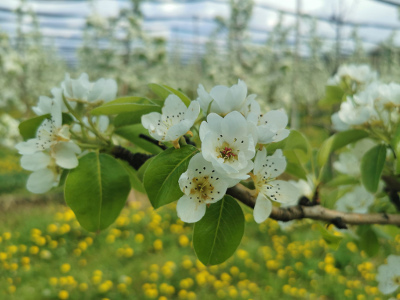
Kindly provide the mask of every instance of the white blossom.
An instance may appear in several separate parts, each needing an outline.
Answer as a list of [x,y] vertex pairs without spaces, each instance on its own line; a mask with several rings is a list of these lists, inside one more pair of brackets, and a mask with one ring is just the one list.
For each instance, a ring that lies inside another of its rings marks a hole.
[[254,123],[257,127],[258,143],[263,144],[280,141],[289,136],[290,130],[284,128],[288,125],[288,117],[286,113],[282,110],[272,110],[262,115],[259,104],[254,100],[252,100],[249,106],[250,108],[247,115],[247,120]]
[[177,212],[180,219],[185,222],[192,223],[199,221],[204,215],[206,211],[206,205],[212,203],[219,201],[225,194],[228,187],[228,182],[224,176],[214,169],[215,168],[198,153],[190,160],[187,171],[180,176],[179,185],[184,195],[178,200],[177,207]]
[[237,111],[242,112],[246,109],[246,106],[250,100],[255,98],[255,95],[250,95],[246,99],[247,93],[247,87],[243,80],[238,79],[238,84],[228,87],[220,85],[216,86],[211,89],[210,93],[207,93],[202,84],[200,84],[197,90],[199,97],[196,99],[199,103],[204,115],[206,116],[210,113],[215,113],[224,116],[233,111]]
[[393,255],[389,255],[387,259],[387,264],[379,266],[377,275],[375,279],[379,282],[378,287],[380,291],[384,294],[390,294],[396,291],[400,285],[400,256]]
[[51,157],[55,159],[56,164],[64,168],[70,169],[75,168],[78,164],[77,154],[81,152],[80,148],[70,140],[69,125],[62,125],[62,120],[61,107],[60,103],[53,102],[51,112],[51,119],[45,119],[38,129],[37,132],[36,137],[25,142],[21,142],[16,145],[16,147],[21,155],[28,155],[43,151],[49,151]]
[[53,105],[52,104],[54,101],[58,103],[62,108],[62,112],[67,112],[68,110],[64,103],[63,104],[62,93],[62,89],[58,88],[53,88],[51,91],[53,98],[50,98],[46,96],[40,96],[39,99],[37,106],[31,108],[38,115],[50,114]]
[[346,194],[336,201],[335,206],[338,211],[346,212],[361,213],[367,213],[369,208],[372,204],[374,200],[374,196],[370,193],[362,186],[356,186],[352,191]]
[[365,153],[374,146],[377,144],[370,139],[362,139],[354,144],[347,146],[347,151],[340,153],[337,161],[333,162],[334,169],[341,173],[349,175],[356,177],[360,177],[360,166],[361,160]]
[[21,158],[21,164],[22,168],[26,170],[33,171],[28,178],[27,183],[27,188],[30,192],[39,194],[44,193],[48,191],[53,187],[57,185],[59,180],[59,175],[54,167],[55,163],[53,158],[50,157],[50,155],[44,152],[37,152],[33,154],[23,155]]
[[337,72],[333,77],[328,80],[328,85],[340,85],[342,81],[350,80],[350,87],[354,91],[358,90],[364,86],[377,80],[378,76],[377,72],[371,70],[371,68],[367,65],[352,65],[354,64],[347,65],[345,64],[340,66]]
[[263,150],[257,152],[254,164],[253,179],[258,194],[253,212],[254,218],[257,223],[261,223],[268,218],[272,210],[272,204],[271,200],[274,201],[286,204],[295,202],[300,196],[297,188],[292,184],[288,182],[280,180],[276,180],[276,177],[282,174],[286,168],[286,160],[279,148],[272,156],[266,156],[266,150],[264,147]]
[[70,75],[67,73],[64,80],[61,84],[62,89],[67,100],[71,101],[88,102],[102,101],[107,102],[115,99],[117,92],[117,85],[115,80],[111,79],[106,79],[102,78],[94,82],[90,82],[87,73],[82,73],[78,79],[71,79]]
[[356,101],[350,97],[347,97],[347,100],[341,104],[340,109],[338,113],[340,120],[346,124],[351,125],[360,125],[368,121],[373,113],[371,107],[363,105],[357,105]]
[[234,185],[240,181],[248,178],[247,173],[253,169],[253,164],[252,159],[255,154],[255,146],[257,142],[256,130],[255,125],[247,121],[241,113],[234,111],[226,115],[224,118],[214,113],[208,114],[207,121],[203,121],[200,127],[200,137],[202,144],[202,154],[205,159],[210,162],[217,171],[233,179],[230,185]]
[[162,114],[155,112],[150,113],[142,116],[141,121],[144,128],[148,129],[150,135],[158,141],[174,141],[188,132],[193,125],[199,114],[200,108],[197,101],[192,101],[188,108],[177,95],[171,94],[167,98],[162,109]]

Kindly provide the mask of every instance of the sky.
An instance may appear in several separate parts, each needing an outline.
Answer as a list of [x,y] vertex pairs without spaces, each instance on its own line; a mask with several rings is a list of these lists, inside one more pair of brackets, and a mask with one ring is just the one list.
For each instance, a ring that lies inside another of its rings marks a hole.
[[[354,44],[351,40],[351,33],[355,27],[345,23],[358,23],[358,33],[366,49],[370,50],[385,40],[392,34],[394,29],[400,29],[398,7],[386,4],[376,0],[301,0],[300,12],[318,18],[318,35],[325,39],[327,46],[335,40],[336,34],[336,27],[334,23],[325,21],[339,15],[343,18],[342,35],[344,51],[350,51]],[[186,50],[189,54],[194,49],[193,43],[204,44],[215,27],[214,18],[220,16],[227,19],[230,14],[227,0],[212,0],[208,1],[192,0],[169,1],[165,0],[145,1],[142,5],[144,31],[153,36],[162,36],[172,42],[180,41],[187,45]],[[129,0],[66,1],[59,0],[27,0],[28,4],[39,16],[39,21],[43,34],[52,39],[52,43],[56,45],[67,59],[74,60],[76,47],[80,46],[86,16],[95,12],[103,16],[117,16],[119,9],[131,6]],[[297,0],[255,0],[252,18],[249,27],[249,36],[252,43],[257,44],[264,43],[268,35],[277,23],[279,18],[279,11],[285,12],[283,22],[285,26],[294,26],[296,19],[295,15]],[[0,28],[12,36],[15,32],[16,27],[15,16],[8,11],[17,8],[19,1],[13,0],[0,0]],[[300,34],[306,41],[308,33],[308,21],[302,20],[300,28]],[[30,21],[27,17],[25,31],[30,29]],[[400,37],[396,36],[395,41],[400,45]],[[294,42],[293,34],[289,38],[289,42]]]

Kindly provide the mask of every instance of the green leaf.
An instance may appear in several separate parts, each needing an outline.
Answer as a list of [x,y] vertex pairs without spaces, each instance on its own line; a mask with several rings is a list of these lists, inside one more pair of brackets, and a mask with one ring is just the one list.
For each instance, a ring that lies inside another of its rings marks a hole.
[[131,112],[139,112],[142,114],[146,114],[153,111],[159,111],[160,106],[146,98],[140,97],[123,97],[106,103],[94,109],[90,113],[93,115],[107,115],[124,113]]
[[368,132],[361,130],[350,130],[337,133],[325,140],[320,149],[318,153],[317,162],[321,168],[327,161],[331,153],[351,143],[355,142],[368,136]]
[[[50,114],[46,114],[44,115],[38,116],[21,122],[19,125],[19,131],[24,140],[26,140],[37,137],[36,136],[37,130],[41,124],[42,124],[45,119],[49,119],[51,118]],[[73,119],[72,118],[69,114],[63,113],[62,116],[63,124],[69,124],[71,123]]]
[[153,143],[146,140],[140,137],[141,134],[148,136],[149,136],[149,134],[148,130],[144,128],[141,124],[133,124],[135,125],[130,125],[121,127],[117,129],[116,129],[114,133],[126,139],[131,142],[135,145],[153,154],[157,154],[162,152],[163,150],[159,147]]
[[165,100],[170,94],[174,94],[180,98],[184,103],[186,106],[190,106],[191,99],[183,93],[173,88],[166,85],[161,85],[153,83],[149,83],[148,86],[154,93],[162,99]]
[[341,240],[342,242],[343,237],[335,235],[326,229],[320,224],[317,224],[317,227],[320,232],[322,237],[325,241],[329,247],[335,250],[339,247]]
[[215,265],[223,262],[233,255],[240,243],[244,232],[244,217],[242,209],[235,199],[225,194],[224,198],[207,208],[205,216],[198,222],[194,225],[193,242],[194,249],[199,260],[205,265]]
[[400,123],[399,123],[393,138],[391,142],[391,144],[396,156],[395,167],[395,175],[400,174]]
[[361,179],[364,186],[369,192],[374,193],[377,191],[378,186],[379,182],[384,166],[386,158],[386,146],[381,144],[372,148],[365,153],[361,161]]
[[336,86],[326,86],[325,91],[325,97],[318,102],[319,106],[323,107],[330,106],[341,103],[344,95],[344,92],[340,87]]
[[299,158],[299,154],[300,150],[285,150],[283,153],[286,158],[287,162],[287,166],[285,172],[307,181],[307,173],[302,164]]
[[106,228],[113,223],[120,213],[125,203],[131,188],[129,178],[125,170],[117,160],[106,154],[100,154],[96,152],[91,152],[80,158],[78,167],[74,169],[70,170],[66,180],[64,194],[67,205],[72,209],[75,214],[77,219],[82,227],[89,231],[98,231]]
[[137,172],[137,176],[139,180],[143,183],[144,175],[144,174],[147,169],[147,168],[151,162],[154,158],[154,157],[149,158],[151,159],[146,160],[146,162],[141,166]]
[[178,181],[181,174],[186,171],[190,160],[198,151],[196,148],[190,145],[185,145],[179,149],[169,148],[152,159],[145,172],[144,177],[144,186],[150,201],[155,209],[170,203],[179,199],[183,194],[179,187]]
[[172,92],[163,86],[155,83],[151,83],[147,85],[154,93],[162,99],[165,100]]
[[273,153],[276,149],[289,150],[300,150],[302,153],[299,152],[299,157],[302,162],[308,161],[310,157],[312,148],[307,138],[303,134],[296,130],[291,130],[289,136],[285,139],[281,141],[274,143],[269,144],[266,148],[268,153]]
[[117,160],[124,168],[127,173],[128,174],[131,186],[133,189],[142,193],[145,193],[145,190],[143,186],[142,181],[138,178],[137,171],[125,161],[121,160]]
[[360,250],[364,250],[367,254],[369,257],[373,256],[377,254],[379,250],[379,242],[378,237],[375,231],[371,225],[359,225],[356,232],[359,237],[358,242],[357,240],[357,245]]
[[163,85],[163,87],[170,91],[172,93],[179,97],[184,103],[187,106],[189,106],[191,102],[191,100],[188,96],[181,92],[166,85]]
[[326,187],[336,187],[344,185],[349,185],[358,184],[359,182],[359,180],[353,176],[346,175],[342,174],[337,176],[336,177],[325,184]]
[[156,107],[158,108],[153,108],[153,107],[145,109],[139,111],[127,112],[119,114],[115,117],[114,121],[114,125],[115,127],[119,127],[141,123],[141,118],[142,116],[151,112],[161,112],[161,106]]

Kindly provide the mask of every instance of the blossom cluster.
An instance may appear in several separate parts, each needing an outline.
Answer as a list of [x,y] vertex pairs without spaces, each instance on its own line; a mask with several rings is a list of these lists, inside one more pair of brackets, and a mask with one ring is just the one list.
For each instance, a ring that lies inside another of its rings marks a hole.
[[[110,79],[101,79],[95,82],[90,82],[87,74],[83,73],[78,79],[71,79],[67,73],[64,80],[59,87],[55,87],[51,91],[53,97],[41,96],[36,106],[32,108],[37,115],[41,116],[49,114],[49,117],[44,119],[42,123],[37,130],[35,138],[19,143],[15,146],[21,155],[21,166],[25,169],[33,172],[29,177],[27,183],[27,189],[34,193],[45,193],[53,187],[58,185],[62,169],[72,169],[78,167],[78,160],[77,156],[82,152],[81,148],[71,139],[71,131],[75,132],[80,130],[81,126],[88,125],[87,117],[83,116],[79,121],[76,114],[69,115],[73,120],[73,126],[67,124],[63,124],[63,113],[69,112],[67,105],[72,109],[80,104],[89,105],[95,103],[103,103],[114,99],[117,92],[117,86],[115,81]],[[101,128],[108,125],[108,118],[102,118],[97,122],[93,122]]]
[[328,81],[328,85],[334,85],[340,87],[344,92],[347,98],[340,104],[340,110],[332,115],[332,122],[335,130],[342,131],[361,126],[368,128],[372,128],[375,132],[390,132],[391,125],[400,121],[399,117],[400,99],[400,84],[393,82],[387,84],[380,82],[377,73],[371,70],[368,66],[364,65],[359,66],[353,65],[345,65],[340,67],[336,75]]
[[263,114],[256,99],[256,95],[247,95],[247,85],[240,79],[237,84],[230,87],[222,86],[216,86],[208,93],[201,84],[198,88],[198,99],[192,100],[188,108],[177,95],[171,95],[166,99],[161,113],[153,112],[142,117],[142,125],[148,130],[151,136],[161,142],[171,142],[175,147],[179,147],[179,138],[186,134],[192,135],[191,128],[199,124],[198,137],[201,142],[201,151],[190,159],[187,171],[182,174],[179,180],[179,185],[184,195],[178,200],[177,209],[178,215],[183,221],[191,223],[199,221],[205,214],[207,205],[220,201],[228,189],[243,180],[253,179],[257,195],[254,216],[256,222],[260,223],[266,220],[272,211],[272,205],[271,200],[282,203],[289,203],[297,200],[298,192],[292,184],[275,178],[283,173],[286,167],[286,160],[281,150],[276,150],[273,155],[267,156],[265,144],[281,141],[289,135],[289,130],[285,128],[289,119],[283,110],[272,110]]

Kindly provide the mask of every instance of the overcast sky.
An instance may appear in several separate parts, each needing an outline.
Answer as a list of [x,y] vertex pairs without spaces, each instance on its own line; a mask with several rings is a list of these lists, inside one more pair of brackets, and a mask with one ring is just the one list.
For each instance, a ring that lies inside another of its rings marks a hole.
[[[180,40],[190,43],[197,41],[204,43],[215,26],[212,20],[218,15],[229,19],[229,7],[226,1],[220,0],[187,2],[189,1],[164,1],[160,0],[156,2],[143,2],[142,9],[144,16],[143,28],[150,34],[163,36],[170,40]],[[400,28],[398,8],[375,0],[301,0],[301,12],[323,19],[329,19],[340,14],[345,22],[376,25],[382,28],[367,27],[358,27],[359,36],[365,41],[364,45],[368,50],[388,38],[392,33],[394,28]],[[83,27],[85,23],[85,17],[94,11],[105,16],[116,16],[121,7],[129,7],[130,3],[128,0],[96,0],[92,2],[56,1],[38,1],[28,0],[29,6],[38,13],[42,31],[47,36],[64,38],[59,40],[55,39],[56,45],[65,48],[65,45],[79,46]],[[295,24],[296,18],[289,13],[295,13],[297,0],[256,0],[250,25],[250,34],[252,42],[261,43],[266,40],[267,34],[277,23],[279,16],[276,9],[288,12],[284,18],[284,25],[289,26]],[[17,0],[0,0],[0,28],[12,35],[15,30],[15,17],[3,9],[15,8],[19,5]],[[336,35],[334,24],[324,21],[318,21],[318,35],[328,40],[334,40]],[[350,36],[354,27],[345,25],[341,28],[345,47],[351,48]],[[303,36],[307,36],[307,22],[306,20],[301,29]],[[51,14],[69,14],[73,17],[52,17]],[[395,39],[400,45],[400,37]],[[192,38],[196,31],[196,39]],[[74,39],[68,42],[68,38]]]

